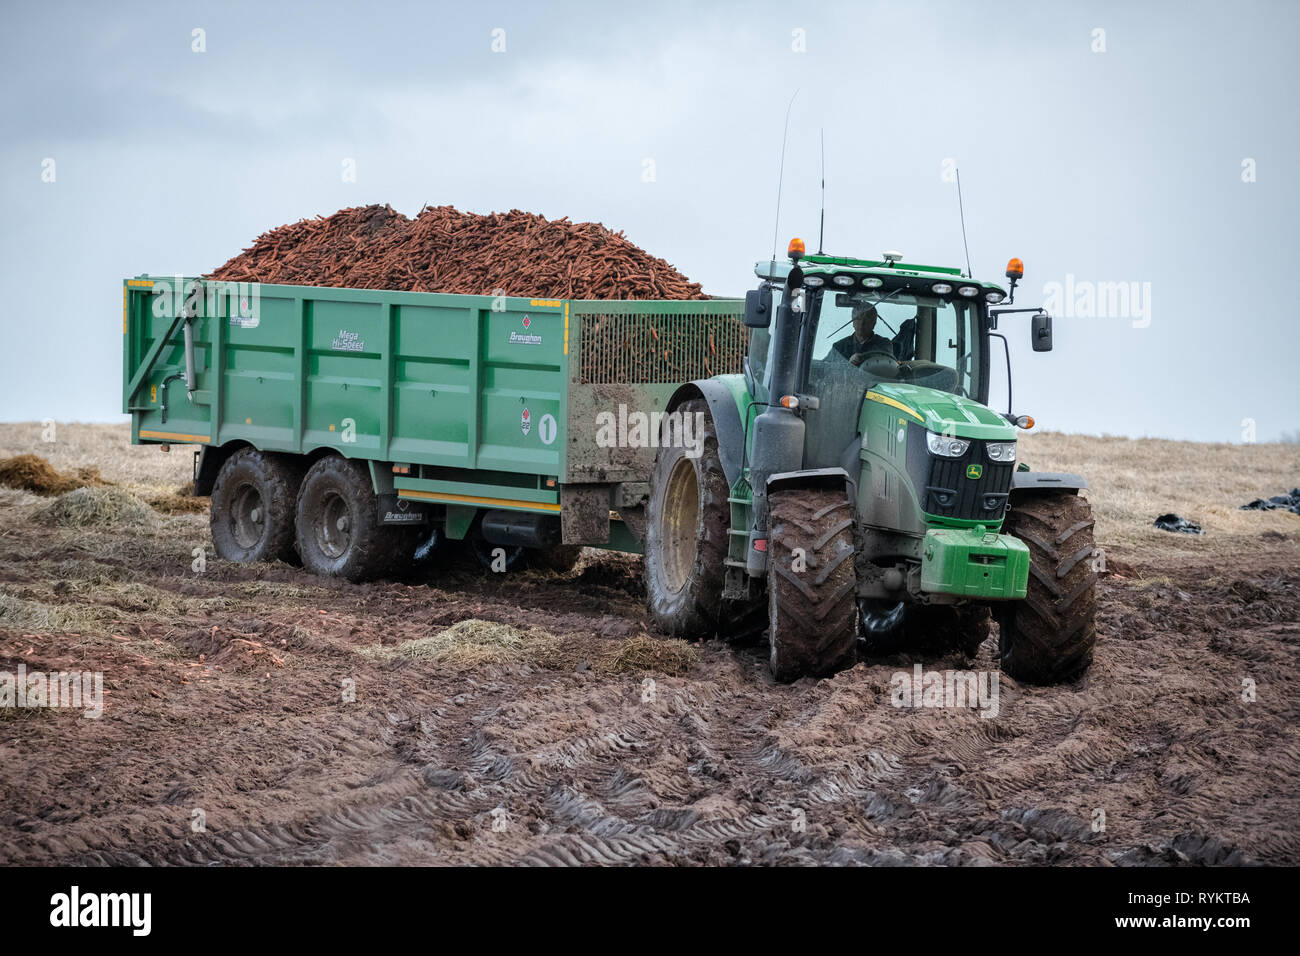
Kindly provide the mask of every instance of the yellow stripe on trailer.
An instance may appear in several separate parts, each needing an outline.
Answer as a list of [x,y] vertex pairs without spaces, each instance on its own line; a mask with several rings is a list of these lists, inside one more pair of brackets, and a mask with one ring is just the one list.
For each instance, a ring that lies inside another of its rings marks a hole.
[[138,436],[144,438],[159,439],[189,444],[194,443],[206,444],[210,442],[210,436],[203,436],[141,429]]
[[904,412],[923,424],[925,420],[921,415],[912,409],[892,398],[873,391],[866,392],[866,398],[876,402],[888,405]]
[[533,502],[487,497],[397,488],[399,497],[426,500],[445,503],[460,504],[488,505],[538,511],[561,512],[561,504]]

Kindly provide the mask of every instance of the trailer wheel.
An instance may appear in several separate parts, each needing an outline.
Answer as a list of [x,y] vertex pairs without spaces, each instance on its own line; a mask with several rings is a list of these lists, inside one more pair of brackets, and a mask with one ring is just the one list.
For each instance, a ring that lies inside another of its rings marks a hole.
[[706,402],[696,398],[678,406],[683,415],[704,414],[700,454],[692,459],[680,445],[661,447],[656,456],[650,479],[644,561],[648,613],[658,628],[675,637],[706,638],[716,633],[724,583],[730,521],[729,488],[721,463],[716,430]]
[[402,526],[382,526],[379,521],[378,504],[366,463],[331,455],[316,462],[307,472],[298,497],[296,527],[299,551],[305,568],[319,575],[343,577],[353,581],[361,581],[381,575],[392,568],[405,555]]
[[1089,501],[1073,492],[1047,491],[1014,496],[1002,532],[1016,536],[1030,548],[1031,565],[1026,598],[999,609],[1001,669],[1011,676],[1028,683],[1049,684],[1067,680],[1086,670],[1092,660],[1095,643],[1095,573],[1090,559],[1094,550],[1093,521]]
[[226,459],[219,470],[212,492],[210,506],[210,529],[215,551],[223,559],[243,563],[280,560],[296,562],[294,522],[295,504],[303,474],[301,466],[292,458],[262,452],[253,448],[242,448]]
[[823,676],[853,664],[857,637],[852,507],[842,491],[801,489],[775,492],[769,495],[768,573],[770,666],[775,678],[785,683],[803,676]]

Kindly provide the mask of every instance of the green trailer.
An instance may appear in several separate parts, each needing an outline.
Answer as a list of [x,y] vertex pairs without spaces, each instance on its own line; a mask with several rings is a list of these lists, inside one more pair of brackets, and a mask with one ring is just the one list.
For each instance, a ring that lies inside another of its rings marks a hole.
[[[141,276],[124,282],[123,403],[135,443],[196,444],[195,493],[213,495],[223,468],[237,455],[260,460],[245,478],[271,479],[290,498],[314,463],[337,456],[364,468],[377,503],[375,535],[388,547],[404,551],[412,538],[383,530],[411,525],[438,531],[445,538],[508,548],[510,562],[525,553],[583,545],[638,552],[644,539],[643,513],[661,413],[680,383],[739,370],[749,335],[742,322],[744,300],[650,301],[581,301],[230,283],[187,277]],[[264,500],[255,493],[214,499],[214,543],[224,558],[251,560],[288,555],[293,503]],[[345,572],[357,578],[385,570],[381,554],[367,561],[345,562]]]

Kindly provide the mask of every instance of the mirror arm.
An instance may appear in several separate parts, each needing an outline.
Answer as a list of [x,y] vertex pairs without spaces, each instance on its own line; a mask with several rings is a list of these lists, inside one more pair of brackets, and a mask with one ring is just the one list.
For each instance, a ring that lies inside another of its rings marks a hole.
[[1012,387],[1011,366],[1008,341],[1002,333],[990,332],[988,337],[1001,339],[1003,343],[1006,360],[1008,387],[1008,410],[1007,415],[1009,418],[1013,417]]

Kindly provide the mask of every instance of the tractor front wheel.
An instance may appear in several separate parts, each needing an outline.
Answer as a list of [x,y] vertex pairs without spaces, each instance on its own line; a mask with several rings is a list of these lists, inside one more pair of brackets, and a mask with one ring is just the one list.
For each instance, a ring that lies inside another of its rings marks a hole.
[[768,576],[770,665],[775,679],[787,683],[803,676],[825,676],[854,663],[857,638],[852,508],[843,491],[798,489],[769,494]]
[[999,614],[1001,670],[1018,680],[1036,684],[1054,684],[1075,677],[1091,664],[1095,642],[1095,583],[1097,575],[1092,566],[1094,522],[1088,500],[1069,491],[1045,491],[1013,497],[1002,531],[1021,539],[1030,549],[1031,565],[1026,599],[1002,606]]

